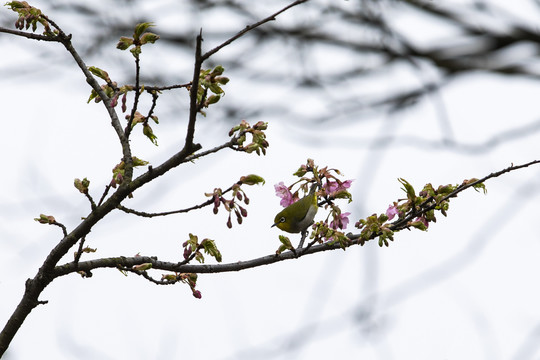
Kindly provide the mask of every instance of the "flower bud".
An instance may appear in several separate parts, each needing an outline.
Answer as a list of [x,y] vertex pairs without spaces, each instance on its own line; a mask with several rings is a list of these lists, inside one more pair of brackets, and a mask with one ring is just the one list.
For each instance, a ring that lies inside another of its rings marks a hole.
[[184,259],[188,259],[192,252],[191,246],[190,246],[186,248],[185,248],[183,253]]
[[240,210],[240,212],[243,217],[247,217],[247,210],[244,208],[238,205],[238,207]]

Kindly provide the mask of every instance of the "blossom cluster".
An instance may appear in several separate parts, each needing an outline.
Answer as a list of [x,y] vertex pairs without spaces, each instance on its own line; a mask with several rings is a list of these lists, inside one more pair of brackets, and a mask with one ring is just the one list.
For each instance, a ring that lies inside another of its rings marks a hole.
[[[340,180],[337,176],[342,174],[338,169],[320,168],[316,165],[312,159],[308,159],[306,164],[304,164],[293,174],[301,178],[291,185],[287,187],[282,181],[274,185],[276,196],[280,198],[280,204],[283,208],[289,206],[300,199],[300,191],[307,195],[310,187],[315,183],[318,189],[317,194],[320,206],[329,211],[325,220],[316,223],[312,226],[313,232],[310,238],[326,242],[335,241],[337,238],[336,234],[346,229],[349,223],[350,212],[342,212],[340,207],[335,202],[336,199],[348,199],[349,203],[352,201],[352,196],[348,190],[351,186],[353,180]],[[297,184],[301,184],[295,191],[291,191]]]

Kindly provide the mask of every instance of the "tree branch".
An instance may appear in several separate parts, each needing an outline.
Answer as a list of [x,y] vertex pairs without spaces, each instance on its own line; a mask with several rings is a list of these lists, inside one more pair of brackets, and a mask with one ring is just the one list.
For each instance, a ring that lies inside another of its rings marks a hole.
[[56,36],[50,36],[38,34],[30,33],[23,31],[10,29],[2,27],[0,27],[0,33],[6,33],[14,35],[23,37],[34,40],[52,42],[57,42],[61,43],[60,39]]
[[[442,202],[456,196],[459,193],[471,187],[474,187],[475,185],[483,183],[489,179],[498,177],[506,173],[531,166],[540,163],[540,160],[534,160],[527,163],[520,165],[515,166],[512,164],[511,166],[499,171],[490,174],[472,182],[465,183],[460,185],[452,192],[441,199],[440,202]],[[433,209],[439,204],[434,202],[430,206],[424,207],[420,211],[410,215],[398,220],[391,224],[390,230],[395,231],[411,227],[407,224],[414,218],[424,214]],[[354,235],[350,238],[356,239],[360,236]]]
[[[289,251],[277,255],[273,254],[246,261],[241,261],[223,264],[204,264],[196,265],[173,262],[161,261],[154,257],[145,256],[129,257],[121,257],[105,258],[80,262],[76,264],[72,262],[57,266],[54,270],[54,277],[64,276],[77,271],[91,271],[100,268],[132,267],[146,263],[152,263],[152,269],[184,273],[217,273],[239,271],[275,263],[281,261],[295,259],[296,257],[293,252]],[[325,243],[313,246],[303,251],[301,255],[313,254],[319,252],[340,249],[339,244],[332,244]]]
[[197,150],[190,151],[194,145],[193,143],[195,130],[195,126],[197,115],[199,110],[199,106],[197,98],[198,91],[199,85],[199,80],[202,63],[203,61],[201,57],[202,35],[202,29],[196,39],[195,59],[192,83],[190,90],[190,104],[189,119],[186,137],[184,146],[184,150],[188,151],[188,155],[192,153]]
[[[38,299],[44,289],[58,276],[64,275],[74,271],[83,271],[91,274],[92,264],[99,267],[133,266],[129,264],[140,263],[140,257],[125,261],[120,259],[129,258],[107,259],[81,263],[78,255],[72,263],[61,266],[56,266],[62,257],[81,239],[79,250],[80,254],[86,236],[95,224],[115,208],[130,194],[143,185],[179,165],[183,163],[217,151],[226,147],[233,147],[238,138],[233,138],[223,145],[199,154],[193,154],[201,149],[201,145],[193,143],[196,119],[198,110],[197,95],[201,65],[204,60],[201,56],[202,34],[198,35],[197,40],[194,69],[190,92],[190,112],[185,144],[182,150],[172,156],[166,161],[156,168],[149,167],[148,171],[133,181],[124,181],[110,197],[105,199],[111,186],[107,186],[97,206],[77,227],[68,234],[66,229],[62,228],[65,236],[50,252],[34,277],[26,281],[26,287],[23,297],[0,333],[0,357],[4,354],[13,338],[24,322],[26,318],[37,305],[47,303]],[[71,43],[71,36],[67,36],[53,21],[49,22],[58,30],[59,34],[53,37],[46,37],[14,31],[3,31],[20,36],[24,36],[31,39],[61,42],[73,58],[85,76],[87,82],[100,97],[108,111],[111,123],[116,132],[122,146],[123,158],[126,167],[125,179],[132,179],[132,167],[128,165],[132,160],[131,151],[127,134],[123,130],[115,110],[111,104],[111,100],[105,93]],[[175,266],[177,269],[179,262],[161,265],[165,269]],[[208,54],[205,59],[212,55]]]
[[[171,262],[161,261],[154,257],[140,256],[127,258],[125,257],[105,258],[76,263],[72,262],[56,267],[53,272],[53,277],[63,276],[79,270],[90,271],[98,268],[129,267],[146,263],[152,263],[152,268],[158,270],[187,273],[218,273],[244,270],[287,260],[295,259],[305,255],[318,253],[320,252],[341,249],[343,248],[338,244],[324,243],[316,245],[311,241],[309,246],[296,253],[290,251],[282,253],[278,255],[273,254],[246,261],[242,261],[224,264],[206,264],[196,265]],[[498,177],[506,173],[531,166],[540,163],[540,160],[535,160],[525,164],[512,166],[490,174],[473,182],[461,185],[454,191],[443,199],[448,199],[469,188],[493,178]],[[398,230],[408,227],[403,225],[410,221],[410,217],[399,220],[392,224],[393,230]],[[361,244],[365,243],[358,241],[359,236],[350,234],[349,237],[352,241],[349,246]],[[417,216],[432,209],[436,205],[433,205],[414,215]],[[377,238],[378,234],[373,234],[369,240]]]
[[[342,249],[341,244],[322,243],[315,246],[313,240],[308,246],[295,253],[291,251],[284,252],[278,255],[274,254],[261,257],[250,260],[235,262],[224,264],[203,264],[199,265],[185,264],[182,262],[173,262],[161,261],[154,257],[143,256],[131,257],[123,257],[105,258],[77,263],[73,262],[55,267],[53,273],[53,277],[63,276],[80,270],[88,272],[98,268],[132,267],[136,265],[147,263],[152,263],[152,268],[156,270],[160,270],[185,273],[218,273],[244,270],[287,260],[295,259],[305,255],[319,253],[319,252]],[[469,188],[493,178],[499,177],[504,174],[540,163],[540,160],[536,160],[520,165],[513,165],[502,170],[490,174],[478,180],[461,185],[451,193],[446,196],[443,200],[448,199]],[[408,217],[392,223],[392,230],[401,230],[408,227],[406,223],[412,219]],[[358,245],[362,245],[366,242],[359,240],[359,235],[349,234],[351,242],[348,246]],[[436,205],[432,205],[415,214],[414,217],[433,209]],[[377,238],[379,234],[373,234],[369,240]]]
[[[90,71],[88,69],[86,65],[78,53],[72,45],[69,37],[61,37],[61,42],[72,56],[75,61],[85,76],[87,82],[100,97],[108,113],[111,120],[111,124],[117,134],[121,144],[124,162],[127,163],[132,159],[131,151],[128,139],[125,135],[121,125],[121,123],[115,110],[111,104],[111,100],[105,93]],[[131,178],[129,175],[127,167],[126,172],[126,177]]]
[[70,233],[61,240],[51,251],[33,279],[26,280],[26,288],[23,297],[13,313],[0,333],[0,356],[5,352],[16,333],[32,310],[35,307],[43,302],[38,299],[43,290],[54,280],[54,269],[56,265],[60,260],[78,240],[87,235],[95,224],[116,207],[121,200],[128,196],[131,192],[126,186],[120,186],[116,192],[100,206],[93,211]]
[[[55,278],[79,271],[84,271],[88,273],[97,268],[118,268],[131,269],[135,264],[152,263],[154,269],[166,271],[196,273],[217,273],[243,270],[295,258],[299,255],[289,251],[278,255],[273,254],[246,261],[223,264],[185,264],[181,262],[164,262],[152,257],[127,257],[107,258],[80,262],[79,257],[72,262],[61,265],[57,265],[64,255],[80,240],[79,253],[82,249],[85,237],[96,223],[121,204],[126,197],[141,186],[181,164],[234,145],[235,139],[215,148],[199,153],[194,153],[202,148],[200,144],[194,144],[194,138],[197,113],[200,108],[197,99],[200,72],[203,62],[223,48],[258,26],[275,19],[275,17],[288,9],[310,0],[298,0],[272,15],[247,27],[220,45],[202,55],[202,32],[197,38],[193,80],[190,84],[190,112],[184,148],[162,164],[149,170],[131,182],[126,181],[106,201],[105,199],[111,186],[107,186],[95,209],[70,233],[63,227],[64,237],[51,251],[34,277],[27,280],[23,297],[0,334],[0,356],[4,353],[14,336],[33,308],[47,302],[38,299],[42,292]],[[126,164],[132,159],[128,138],[109,99],[72,45],[71,38],[62,32],[57,36],[47,36],[0,28],[1,32],[40,41],[60,42],[64,45],[84,74],[88,83],[101,98],[109,114],[111,123],[117,134],[121,144],[124,160]],[[452,197],[472,186],[515,170],[527,167],[540,162],[540,159],[522,165],[512,166],[484,177],[476,181],[462,185],[444,199]],[[316,245],[313,240],[298,254],[301,256],[341,248],[339,244],[324,243]],[[392,224],[394,230],[406,227],[407,222],[402,219]],[[412,55],[421,57],[434,54],[429,53],[421,54],[413,51]],[[363,245],[351,235],[351,245],[358,244]],[[170,88],[184,87],[189,85],[174,85]],[[424,213],[435,206],[423,208]],[[377,238],[375,233],[372,238]]]
[[30,33],[22,31],[8,29],[0,27],[0,32],[3,32],[36,40],[41,41],[58,42],[62,44],[71,55],[85,76],[86,77],[86,81],[99,96],[102,100],[104,105],[108,112],[111,120],[111,124],[115,130],[120,141],[124,158],[124,160],[131,159],[131,152],[128,141],[124,133],[115,110],[111,105],[111,101],[95,79],[78,53],[72,45],[71,40],[71,35],[66,35],[60,27],[53,21],[47,18],[47,21],[53,25],[59,32],[57,36],[49,36]]
[[118,209],[126,213],[148,218],[171,215],[176,214],[185,213],[205,207],[211,204],[213,204],[214,200],[210,199],[198,205],[193,206],[185,209],[174,210],[162,212],[154,213],[150,213],[136,210],[128,208],[122,205],[118,205]]
[[139,90],[140,86],[140,60],[139,55],[135,55],[135,94],[133,104],[128,122],[124,131],[125,137],[129,139],[130,134],[132,129],[132,123],[136,113],[138,106],[141,91]]

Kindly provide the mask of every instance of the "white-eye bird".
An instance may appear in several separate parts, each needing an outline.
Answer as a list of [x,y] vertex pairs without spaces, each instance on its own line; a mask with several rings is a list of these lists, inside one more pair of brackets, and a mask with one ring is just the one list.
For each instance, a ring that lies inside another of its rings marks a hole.
[[285,208],[275,216],[274,223],[271,227],[275,226],[284,231],[291,233],[298,233],[303,232],[312,224],[318,209],[316,191],[318,184],[313,184],[308,195]]

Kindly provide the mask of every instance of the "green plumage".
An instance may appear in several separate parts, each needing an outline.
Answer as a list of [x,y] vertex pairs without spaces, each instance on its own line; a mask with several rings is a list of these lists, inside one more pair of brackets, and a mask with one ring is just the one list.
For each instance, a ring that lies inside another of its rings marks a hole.
[[274,224],[271,226],[276,226],[282,230],[291,233],[297,233],[305,231],[312,223],[318,209],[316,191],[315,192],[316,186],[315,184],[308,195],[287,207],[277,214],[274,220]]

